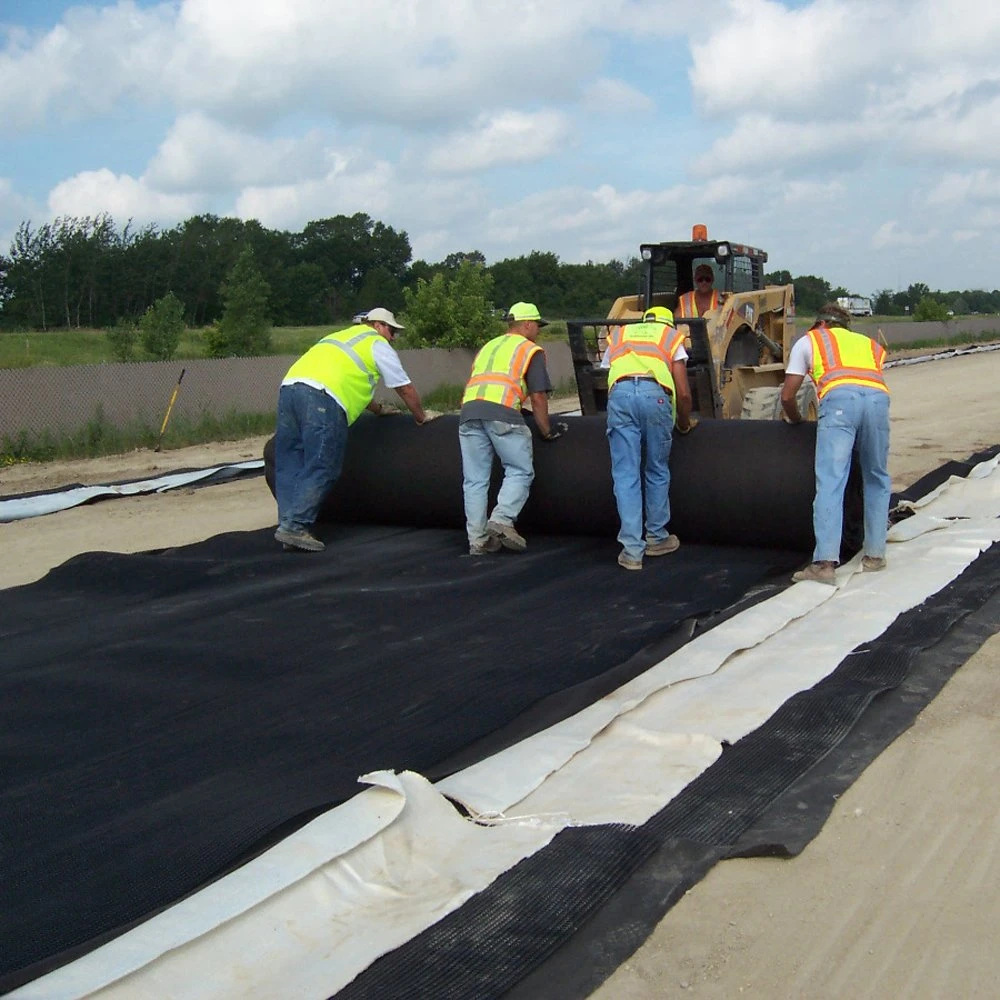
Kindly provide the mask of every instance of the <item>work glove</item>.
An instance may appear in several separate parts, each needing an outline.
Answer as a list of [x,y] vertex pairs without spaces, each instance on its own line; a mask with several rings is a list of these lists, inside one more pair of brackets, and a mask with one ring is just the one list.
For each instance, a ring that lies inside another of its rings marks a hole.
[[678,434],[686,435],[697,426],[698,422],[697,418],[690,415],[687,428],[682,429],[679,425],[675,428]]
[[418,426],[422,426],[427,423],[440,417],[443,415],[440,411],[430,410],[424,410],[424,420],[419,422],[418,421]]
[[560,437],[568,431],[568,424],[561,421],[550,425],[550,429],[549,434],[543,437],[542,440],[547,441],[553,441]]

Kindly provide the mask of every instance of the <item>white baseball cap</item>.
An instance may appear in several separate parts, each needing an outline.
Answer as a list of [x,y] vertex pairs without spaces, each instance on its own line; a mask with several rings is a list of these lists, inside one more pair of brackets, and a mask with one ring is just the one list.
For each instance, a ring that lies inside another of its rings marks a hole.
[[370,310],[365,317],[368,322],[374,322],[376,321],[384,323],[396,329],[401,330],[405,328],[402,324],[398,322],[392,312],[381,307]]

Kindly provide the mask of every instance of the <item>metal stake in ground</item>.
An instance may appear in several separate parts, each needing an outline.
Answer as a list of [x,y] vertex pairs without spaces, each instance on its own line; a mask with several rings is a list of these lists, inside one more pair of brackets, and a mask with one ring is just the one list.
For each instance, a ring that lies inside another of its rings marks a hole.
[[159,436],[154,452],[160,452],[162,440],[174,405],[177,398],[186,369],[182,369],[176,384],[171,395],[165,415],[160,429]]

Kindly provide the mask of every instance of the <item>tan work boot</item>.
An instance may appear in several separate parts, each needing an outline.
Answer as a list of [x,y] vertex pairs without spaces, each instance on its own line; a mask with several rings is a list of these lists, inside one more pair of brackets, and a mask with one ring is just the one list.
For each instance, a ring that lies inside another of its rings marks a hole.
[[487,531],[493,536],[499,539],[502,546],[512,551],[523,552],[526,548],[526,540],[515,530],[514,526],[491,520],[487,524]]
[[324,543],[315,537],[307,530],[294,531],[279,527],[276,531],[274,536],[275,540],[282,544],[287,552],[291,548],[299,551],[318,552],[324,551],[325,547]]
[[653,557],[665,555],[674,552],[681,546],[678,537],[673,534],[669,534],[665,539],[655,540],[655,541],[647,539],[645,555]]
[[637,571],[642,569],[642,560],[631,557],[623,550],[619,555],[617,560],[619,566],[627,570]]
[[835,563],[828,561],[812,562],[802,570],[793,574],[792,581],[797,582],[810,581],[832,585],[836,584],[835,571]]
[[499,538],[490,534],[483,543],[470,543],[470,555],[475,556],[480,556],[499,552],[502,546]]
[[883,557],[875,557],[865,555],[862,560],[862,570],[865,572],[875,572],[884,570],[887,566],[887,560]]

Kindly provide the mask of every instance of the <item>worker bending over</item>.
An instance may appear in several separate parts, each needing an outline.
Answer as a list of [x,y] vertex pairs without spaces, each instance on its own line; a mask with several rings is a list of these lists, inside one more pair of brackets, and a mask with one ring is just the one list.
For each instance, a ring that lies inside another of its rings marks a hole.
[[863,481],[864,523],[863,571],[884,570],[891,485],[888,469],[890,401],[882,370],[886,353],[883,347],[865,335],[850,331],[850,315],[835,303],[824,306],[810,330],[791,347],[781,398],[784,413],[792,424],[802,420],[795,397],[806,376],[813,378],[820,400],[814,465],[816,488],[813,510],[815,545],[812,564],[793,575],[794,582],[809,580],[833,585],[841,548],[844,495],[853,453],[857,452]]
[[275,492],[278,508],[278,525],[274,538],[288,550],[322,551],[325,545],[310,532],[324,499],[341,474],[349,428],[366,408],[378,414],[382,407],[372,399],[380,377],[388,388],[394,389],[420,426],[427,421],[419,396],[391,343],[397,330],[404,329],[389,310],[378,307],[368,312],[363,322],[322,338],[291,366],[280,386],[275,443]]
[[[536,428],[543,440],[554,441],[566,430],[567,424],[550,425],[547,394],[552,389],[543,350],[536,342],[540,329],[546,325],[534,303],[516,302],[506,315],[507,331],[485,344],[475,357],[459,414],[459,440],[462,456],[464,505],[470,554],[476,556],[499,551],[502,546],[516,552],[525,551],[526,541],[516,530],[515,523],[528,498],[534,476],[532,436],[521,412],[522,404],[529,398]],[[499,457],[504,472],[495,508],[487,518],[488,497],[494,453]]]
[[687,377],[684,337],[674,329],[673,315],[668,308],[656,306],[647,310],[641,323],[618,326],[612,330],[603,363],[608,370],[607,428],[615,496],[621,524],[618,540],[623,548],[617,559],[620,566],[629,570],[642,570],[643,555],[660,556],[677,550],[679,539],[667,531],[670,518],[669,493],[670,477],[669,462],[674,424],[681,433],[687,433],[695,423],[690,413],[692,400]]

